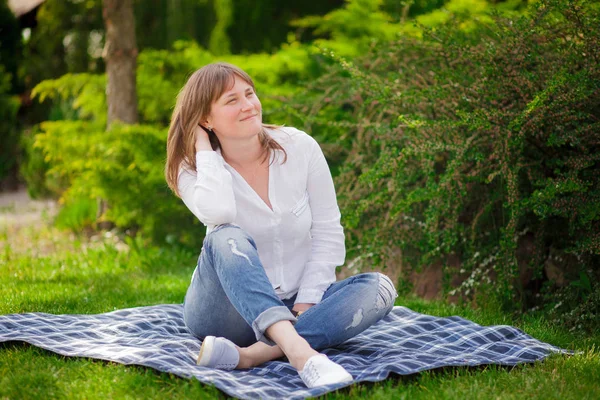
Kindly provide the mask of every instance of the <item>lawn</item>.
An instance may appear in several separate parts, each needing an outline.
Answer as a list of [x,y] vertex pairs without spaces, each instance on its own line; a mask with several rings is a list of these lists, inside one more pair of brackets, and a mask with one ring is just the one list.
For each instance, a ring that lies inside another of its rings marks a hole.
[[[165,303],[181,303],[198,255],[187,250],[144,246],[139,240],[129,240],[124,243],[109,234],[89,239],[74,236],[43,224],[34,227],[0,228],[0,314],[38,311],[52,313],[100,313],[122,308]],[[475,309],[438,302],[428,302],[414,298],[399,298],[397,303],[417,311],[440,316],[459,315],[481,324],[508,324],[516,326],[538,339],[579,352],[573,356],[553,356],[543,362],[509,368],[490,366],[478,368],[452,368],[427,372],[407,377],[394,377],[377,384],[358,384],[324,397],[332,399],[344,398],[399,399],[513,399],[529,398],[550,399],[600,399],[600,334],[586,335],[551,324],[540,314],[513,316],[494,309]],[[213,387],[146,368],[80,358],[66,358],[25,344],[11,343],[0,346],[0,399],[57,398],[81,399],[102,398],[225,398],[224,394]]]

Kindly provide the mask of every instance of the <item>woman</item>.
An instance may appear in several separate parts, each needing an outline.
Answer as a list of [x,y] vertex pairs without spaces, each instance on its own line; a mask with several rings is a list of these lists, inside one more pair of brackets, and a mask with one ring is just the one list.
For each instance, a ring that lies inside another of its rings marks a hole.
[[203,341],[198,360],[201,366],[228,369],[250,368],[285,355],[308,387],[352,381],[352,376],[343,368],[316,350],[337,345],[361,332],[388,314],[393,306],[396,292],[390,279],[379,273],[361,274],[335,283],[335,267],[343,264],[345,255],[344,236],[332,178],[322,151],[314,139],[298,129],[263,125],[261,105],[250,77],[240,69],[224,62],[206,65],[192,75],[178,96],[168,135],[166,173],[167,182],[195,216],[207,226],[207,235],[184,302],[184,320],[189,330]]

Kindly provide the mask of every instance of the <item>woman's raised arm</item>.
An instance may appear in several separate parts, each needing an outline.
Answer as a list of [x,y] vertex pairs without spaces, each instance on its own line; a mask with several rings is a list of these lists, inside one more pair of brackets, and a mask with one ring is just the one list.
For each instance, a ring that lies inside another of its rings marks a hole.
[[213,226],[233,222],[236,216],[236,207],[234,194],[232,186],[232,178],[229,172],[225,169],[222,158],[217,152],[213,151],[206,131],[198,125],[195,130],[196,166],[196,172],[184,168],[180,170],[178,182],[179,192],[183,201],[196,217],[206,225]]

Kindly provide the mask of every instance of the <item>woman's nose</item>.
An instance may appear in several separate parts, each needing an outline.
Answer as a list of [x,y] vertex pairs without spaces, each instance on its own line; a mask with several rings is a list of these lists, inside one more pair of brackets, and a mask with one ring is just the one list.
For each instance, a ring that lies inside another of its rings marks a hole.
[[249,99],[245,97],[242,103],[242,110],[249,110],[255,107],[254,103]]

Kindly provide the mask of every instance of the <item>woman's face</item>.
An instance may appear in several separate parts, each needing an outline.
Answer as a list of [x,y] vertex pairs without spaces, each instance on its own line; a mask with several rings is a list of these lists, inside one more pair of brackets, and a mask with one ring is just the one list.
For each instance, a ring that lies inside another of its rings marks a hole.
[[207,125],[212,128],[215,133],[220,140],[225,139],[247,138],[256,135],[260,132],[262,125],[262,113],[261,104],[251,85],[237,76],[234,76],[235,81],[233,87],[221,95],[212,105],[210,114],[207,120]]

